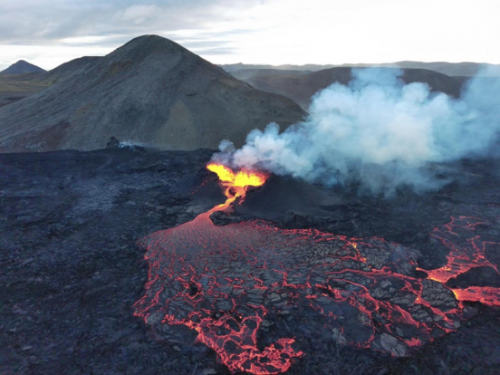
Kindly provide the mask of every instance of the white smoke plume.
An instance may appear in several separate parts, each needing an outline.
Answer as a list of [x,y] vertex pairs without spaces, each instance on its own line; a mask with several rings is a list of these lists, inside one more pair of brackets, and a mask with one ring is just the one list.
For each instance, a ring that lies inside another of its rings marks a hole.
[[261,169],[280,175],[290,175],[310,181],[332,185],[339,184],[360,183],[364,190],[376,193],[392,194],[400,185],[412,186],[417,192],[440,188],[446,181],[435,177],[429,164],[452,161],[467,157],[480,157],[491,153],[497,142],[500,125],[500,80],[479,78],[469,81],[458,100],[441,93],[432,93],[426,83],[405,84],[400,78],[402,71],[395,69],[352,69],[353,79],[347,87],[336,83],[316,94],[312,101],[308,118],[290,127],[280,134],[278,124],[270,123],[264,131],[255,129],[247,135],[246,145],[236,151],[230,142],[224,140],[220,146],[221,152],[214,155],[214,160],[235,168]]

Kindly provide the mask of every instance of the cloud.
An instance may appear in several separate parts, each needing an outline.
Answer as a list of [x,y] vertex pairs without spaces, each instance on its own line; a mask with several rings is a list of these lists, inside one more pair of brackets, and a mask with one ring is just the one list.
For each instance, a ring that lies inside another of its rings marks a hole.
[[151,22],[160,11],[161,13],[161,8],[155,5],[133,5],[125,10],[122,14],[118,15],[117,18],[123,21],[129,21],[136,25],[144,24],[147,22]]
[[[41,46],[54,47],[49,53],[54,55],[62,47],[70,46],[63,55],[73,58],[80,57],[90,48],[108,53],[136,36],[147,34],[157,34],[184,45],[195,40],[215,42],[217,46],[199,47],[196,51],[220,64],[243,62],[251,64],[309,64],[376,63],[405,60],[428,61],[465,61],[500,62],[500,50],[491,47],[491,41],[484,35],[498,35],[498,24],[496,17],[500,10],[500,3],[496,0],[485,0],[482,7],[470,7],[468,3],[449,0],[436,1],[352,0],[347,1],[315,0],[119,0],[0,0],[0,47],[4,61],[13,62],[19,55],[6,56],[6,46],[23,46],[27,55],[33,55],[32,48]],[[62,57],[47,59],[42,53],[32,62],[50,68],[66,61]],[[452,9],[453,17],[441,17]],[[421,19],[426,19],[426,28],[421,27]]]
[[44,68],[49,69],[67,61],[87,54],[100,55],[109,53],[139,35],[156,34],[173,40],[197,53],[207,56],[219,56],[233,53],[236,49],[228,41],[228,37],[251,32],[234,23],[235,18],[244,14],[246,10],[260,3],[258,0],[240,1],[218,0],[154,0],[144,3],[132,0],[0,0],[0,47],[2,51],[0,58],[0,71],[19,59],[25,59]]
[[94,36],[109,37],[115,38],[119,36],[129,39],[141,34],[166,33],[192,29],[201,30],[211,24],[232,19],[234,12],[254,6],[258,1],[236,2],[231,2],[227,0],[181,0],[149,1],[146,5],[130,0],[50,0],[20,0],[12,1],[0,0],[0,44],[38,44],[49,43],[63,39]]

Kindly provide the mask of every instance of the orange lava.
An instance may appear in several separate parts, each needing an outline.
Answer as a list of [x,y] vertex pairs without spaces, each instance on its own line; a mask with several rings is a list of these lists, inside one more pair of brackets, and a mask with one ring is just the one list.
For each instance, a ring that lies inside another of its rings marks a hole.
[[224,204],[215,207],[211,212],[223,210],[229,207],[236,199],[240,198],[243,200],[249,187],[257,187],[261,186],[266,182],[268,175],[263,172],[255,171],[241,170],[236,172],[221,164],[211,163],[207,165],[207,169],[214,173],[219,177],[220,183],[224,188],[224,195],[228,198]]
[[[458,227],[472,231],[474,231],[476,226],[486,223],[476,219],[476,221],[470,222],[468,217],[461,216],[457,218],[452,218],[452,222],[448,223],[442,228],[435,228],[432,235],[443,243],[447,247],[451,250],[448,256],[448,261],[446,265],[438,269],[430,270],[416,269],[427,272],[429,279],[445,284],[451,279],[472,269],[478,267],[491,267],[498,273],[500,273],[498,268],[485,257],[486,247],[495,243],[485,242],[481,240],[480,236],[474,236],[466,240],[466,242],[459,245],[455,245],[453,239],[458,235],[453,231]],[[462,297],[468,294],[461,293]]]
[[[500,274],[498,267],[487,259],[487,249],[500,243],[485,241],[476,233],[476,227],[487,223],[472,217],[453,217],[450,223],[434,229],[431,235],[450,250],[445,266],[433,270],[419,269],[411,251],[381,238],[352,238],[311,229],[280,229],[263,221],[252,221],[222,226],[215,226],[209,217],[213,212],[226,210],[238,199],[244,199],[249,188],[263,185],[269,176],[264,173],[244,170],[235,172],[223,165],[212,163],[206,168],[218,175],[226,201],[182,225],[152,234],[141,240],[141,245],[148,250],[145,257],[150,267],[144,295],[135,305],[135,314],[151,325],[161,323],[170,326],[183,326],[197,332],[197,340],[215,351],[219,359],[231,373],[278,374],[288,371],[296,359],[308,354],[300,350],[300,340],[290,337],[275,338],[265,346],[258,334],[268,321],[266,315],[304,313],[307,318],[318,319],[326,330],[333,330],[337,344],[388,352],[395,356],[408,356],[413,348],[422,346],[440,336],[457,330],[467,301],[500,307],[500,288],[471,286],[464,289],[447,287],[447,282],[477,267],[490,267]],[[451,295],[448,305],[444,305],[428,291],[438,284]],[[309,328],[309,319],[295,321]],[[426,272],[424,277],[415,276],[415,270]],[[382,254],[387,254],[386,262],[379,264]],[[315,255],[308,259],[304,249]],[[392,339],[388,345],[383,337]]]

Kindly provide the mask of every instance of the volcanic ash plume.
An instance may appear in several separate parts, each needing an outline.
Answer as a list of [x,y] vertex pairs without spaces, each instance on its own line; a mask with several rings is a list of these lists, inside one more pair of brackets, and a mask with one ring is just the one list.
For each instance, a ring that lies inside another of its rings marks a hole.
[[220,146],[221,153],[214,155],[214,161],[237,169],[264,170],[281,175],[290,175],[310,181],[332,185],[337,184],[361,183],[362,188],[370,192],[390,194],[399,186],[408,185],[419,191],[437,189],[447,181],[436,178],[429,163],[456,161],[464,157],[481,157],[491,153],[496,142],[500,128],[500,80],[480,78],[475,78],[468,82],[459,100],[440,93],[431,93],[429,87],[422,83],[405,84],[400,78],[402,71],[395,69],[352,69],[353,79],[347,87],[336,83],[316,94],[311,103],[309,117],[280,133],[278,125],[271,122],[264,131],[256,129],[248,134],[245,146],[236,151],[228,141],[223,141]]

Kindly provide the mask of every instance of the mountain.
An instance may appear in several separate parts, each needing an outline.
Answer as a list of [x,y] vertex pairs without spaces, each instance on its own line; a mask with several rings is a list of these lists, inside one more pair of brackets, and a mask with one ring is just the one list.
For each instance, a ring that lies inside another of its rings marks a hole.
[[[345,64],[339,65],[319,65],[315,64],[299,65],[292,65],[288,64],[275,66],[271,65],[245,64],[240,63],[234,64],[221,65],[222,68],[231,73],[243,70],[270,70],[268,69],[277,70],[310,71],[316,71],[328,69],[335,67],[384,67],[418,69],[423,69],[430,70],[451,76],[473,76],[477,74],[492,76],[500,76],[500,65],[482,63],[466,62],[459,63],[439,62],[428,62],[406,61],[400,61],[402,62],[388,63]],[[487,68],[488,72],[484,72],[482,68]]]
[[87,69],[94,63],[103,57],[93,56],[83,56],[85,57],[78,58],[65,63],[45,73],[40,79],[42,81],[47,83],[51,85],[57,83],[66,79],[76,74],[82,73]]
[[[325,88],[335,82],[345,85],[351,80],[351,67],[338,67],[336,68],[326,69],[314,72],[288,71],[283,70],[263,69],[238,70],[231,74],[237,78],[247,82],[257,89],[280,95],[286,96],[298,104],[306,111],[311,99],[314,94],[320,90]],[[418,69],[404,69],[402,78],[405,83],[420,82],[427,83],[433,91],[439,91],[455,97],[459,96],[462,85],[462,81],[456,80],[443,74],[428,70]]]
[[20,60],[1,72],[0,73],[1,74],[19,74],[32,73],[45,72],[45,70],[35,65],[29,63],[23,60]]
[[[179,149],[216,148],[221,140],[230,139],[237,145],[242,145],[248,132],[255,128],[262,128],[274,120],[285,127],[301,119],[306,114],[300,107],[287,98],[257,90],[170,40],[158,36],[150,35],[136,38],[105,57],[86,59],[74,64],[80,67],[77,73],[54,75],[57,83],[42,91],[23,100],[0,108],[0,152],[30,151],[45,151],[63,149],[91,150],[105,147],[108,139],[113,136],[123,141],[148,145],[164,149]],[[63,64],[60,68],[60,73],[66,69]]]

